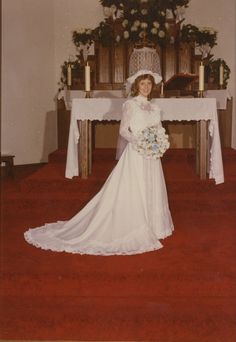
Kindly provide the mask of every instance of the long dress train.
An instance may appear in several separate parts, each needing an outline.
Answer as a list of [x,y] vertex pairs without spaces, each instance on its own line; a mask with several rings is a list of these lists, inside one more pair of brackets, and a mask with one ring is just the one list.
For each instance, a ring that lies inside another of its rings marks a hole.
[[123,255],[136,254],[159,249],[162,245],[159,240],[171,235],[174,228],[169,208],[165,182],[160,159],[146,159],[135,151],[132,146],[132,141],[137,133],[142,129],[148,126],[160,124],[160,112],[158,107],[151,104],[143,97],[139,96],[125,102],[119,133],[129,141],[117,164],[101,189],[84,208],[68,221],[61,221],[47,224],[43,226],[26,231],[24,235],[26,241],[35,246],[43,249],[55,251],[63,251],[73,253],[99,255]]

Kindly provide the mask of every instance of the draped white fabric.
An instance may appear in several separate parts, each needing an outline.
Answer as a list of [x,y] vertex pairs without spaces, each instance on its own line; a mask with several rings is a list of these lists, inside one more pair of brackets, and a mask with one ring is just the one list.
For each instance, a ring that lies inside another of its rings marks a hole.
[[[161,116],[162,120],[175,121],[190,121],[209,120],[208,130],[211,138],[209,142],[210,157],[209,164],[209,177],[215,179],[216,184],[224,183],[224,175],[222,157],[216,102],[216,98],[169,98],[167,99],[153,99],[152,103],[158,105],[161,110]],[[77,122],[77,120],[97,120],[101,121],[106,120],[115,120],[119,121],[121,118],[121,109],[125,99],[123,98],[98,98],[82,99],[74,98],[72,101],[72,106],[67,157],[66,170],[65,174],[66,178],[72,178],[79,175],[78,160],[78,146],[79,132]]]
[[159,240],[171,235],[174,228],[169,208],[165,182],[160,159],[156,160],[146,160],[132,148],[132,141],[138,132],[146,127],[160,124],[160,110],[155,104],[146,109],[141,108],[142,97],[135,100],[130,100],[124,107],[120,133],[127,139],[128,143],[120,159],[100,191],[84,208],[69,221],[52,223],[38,228],[28,230],[25,234],[26,241],[38,247],[55,251],[64,251],[72,253],[99,255],[121,255],[136,254],[159,249],[162,245]]
[[226,89],[217,89],[215,90],[208,90],[204,92],[204,97],[209,98],[215,98],[217,102],[217,109],[224,110],[226,109],[227,105],[227,100],[230,100],[231,98],[231,96],[228,90]]

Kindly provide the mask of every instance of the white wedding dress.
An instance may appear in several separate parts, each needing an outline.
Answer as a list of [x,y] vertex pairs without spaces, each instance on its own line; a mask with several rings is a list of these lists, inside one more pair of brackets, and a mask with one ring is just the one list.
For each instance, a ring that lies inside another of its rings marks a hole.
[[159,108],[140,95],[126,101],[123,106],[123,111],[119,134],[129,141],[117,164],[101,189],[80,212],[68,221],[47,224],[41,227],[27,230],[24,235],[27,242],[37,247],[47,250],[84,254],[101,255],[123,255],[136,254],[159,249],[162,245],[159,240],[171,235],[174,228],[169,208],[165,182],[160,159],[146,159],[133,149],[132,142],[136,134],[146,127],[156,125],[161,125]]

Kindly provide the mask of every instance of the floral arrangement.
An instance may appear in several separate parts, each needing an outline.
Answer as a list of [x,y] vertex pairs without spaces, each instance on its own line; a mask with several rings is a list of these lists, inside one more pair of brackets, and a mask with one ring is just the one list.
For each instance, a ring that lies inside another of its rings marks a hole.
[[95,39],[94,34],[94,30],[87,28],[80,28],[78,29],[73,31],[72,38],[73,41],[79,53],[84,60],[85,61],[87,60],[89,52],[89,50]]
[[216,45],[217,45],[217,31],[216,31],[212,28],[200,28],[197,35],[196,42],[198,46],[204,45],[207,44],[212,48],[213,47]]
[[227,86],[228,80],[230,76],[230,69],[226,62],[222,59],[218,58],[219,59],[215,59],[211,58],[206,66],[206,72],[207,76],[213,78],[213,82],[218,84],[219,82],[219,75],[220,65],[222,64],[224,68],[223,81],[223,87],[226,88]]
[[140,1],[131,1],[124,12],[122,24],[123,28],[123,35],[121,38],[125,40],[133,43],[141,41],[146,39],[154,43],[157,43],[161,45],[166,41],[167,37],[167,33],[166,14],[165,10],[159,7],[156,2]]
[[[173,42],[174,38],[171,35],[167,18],[167,12],[168,10],[172,12],[174,18],[176,18],[176,22],[178,22],[177,17],[179,17],[179,10],[187,7],[190,0],[100,0],[101,5],[104,7],[104,12],[106,19],[100,23],[98,27],[93,30],[91,34],[93,40],[101,42],[105,47],[110,46],[114,43],[117,44],[122,41],[125,41],[134,43],[146,40],[156,44],[163,45],[168,42]],[[73,40],[77,47],[81,40],[82,41],[83,36],[73,33]]]
[[180,31],[180,40],[185,43],[195,43],[197,38],[197,35],[199,30],[196,26],[189,24],[185,25],[183,25]]
[[[105,47],[109,47],[120,42],[139,43],[151,43],[155,45],[165,45],[170,43],[174,43],[176,39],[182,42],[195,44],[202,55],[202,59],[213,57],[210,54],[211,49],[217,44],[217,32],[211,28],[199,28],[191,24],[183,25],[181,24],[184,19],[185,8],[188,7],[190,0],[99,0],[104,9],[105,18],[95,29],[85,28],[80,28],[73,30],[72,39],[79,53],[78,60],[71,63],[72,69],[76,70],[81,67],[80,63],[87,60],[92,42],[98,42]],[[208,67],[208,72],[214,79],[218,78],[218,71],[219,60],[210,60]],[[221,60],[224,66],[224,82],[226,86],[231,71],[225,62]],[[66,71],[68,62],[64,62],[62,69],[62,77],[61,82],[66,85]]]
[[112,17],[114,21],[115,20],[120,17],[123,16],[124,5],[124,1],[114,0],[100,0],[101,5],[103,6],[105,18],[106,16],[107,18]]
[[79,28],[75,30],[74,30],[72,35],[72,39],[76,47],[80,47],[82,45],[87,45],[89,46],[93,43],[94,39],[94,34],[92,29],[86,28]]
[[133,144],[133,148],[140,154],[144,157],[148,159],[157,159],[163,156],[163,155],[169,147],[170,145],[169,141],[168,136],[165,132],[165,130],[163,127],[159,128],[154,126],[150,127],[148,127],[143,130],[137,137],[137,138]]
[[212,28],[199,28],[193,25],[189,24],[185,25],[183,25],[181,30],[180,33],[180,39],[182,42],[191,43],[196,43],[197,46],[200,46],[208,44],[211,48],[217,45],[217,32]]
[[189,24],[187,25],[183,25],[181,30],[180,33],[180,40],[183,42],[196,44],[196,46],[200,51],[202,55],[202,59],[204,59],[208,57],[212,48],[216,45],[217,45],[217,32],[212,28],[199,28],[193,25]]
[[[144,40],[146,40],[156,44],[162,45],[174,39],[169,34],[169,24],[166,17],[168,9],[172,11],[174,17],[176,14],[176,7],[181,6],[187,7],[189,0],[167,0],[163,1],[149,0],[133,0],[129,1],[123,1],[124,9],[122,20],[123,34],[120,38],[130,42],[135,43]],[[119,40],[116,36],[116,41]]]

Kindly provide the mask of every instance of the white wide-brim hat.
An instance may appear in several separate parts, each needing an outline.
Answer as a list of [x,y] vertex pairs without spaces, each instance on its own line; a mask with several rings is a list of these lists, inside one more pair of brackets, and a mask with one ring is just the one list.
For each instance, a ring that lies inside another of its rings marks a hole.
[[126,92],[130,92],[131,87],[137,77],[143,75],[149,74],[149,75],[153,76],[155,83],[157,84],[161,82],[162,78],[158,73],[155,73],[149,70],[143,69],[141,70],[140,70],[133,75],[131,76],[127,79],[125,84]]

